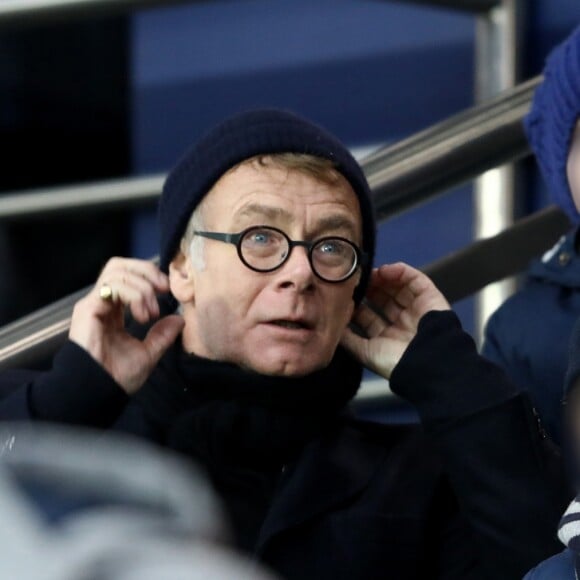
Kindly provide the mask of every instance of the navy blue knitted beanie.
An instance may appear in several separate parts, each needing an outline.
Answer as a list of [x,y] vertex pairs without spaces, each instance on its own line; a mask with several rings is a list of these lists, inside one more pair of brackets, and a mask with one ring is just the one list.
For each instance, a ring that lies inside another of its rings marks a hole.
[[308,154],[332,161],[336,169],[347,179],[358,198],[362,217],[363,237],[363,250],[369,258],[363,267],[361,282],[355,291],[354,299],[358,304],[364,295],[369,278],[375,251],[376,225],[370,191],[367,181],[359,165],[347,149],[339,140],[322,128],[292,113],[278,110],[267,109],[247,112],[230,118],[215,127],[202,137],[184,156],[169,174],[165,183],[159,206],[160,246],[160,269],[166,273],[170,263],[179,249],[179,245],[193,211],[212,187],[225,172],[244,160],[255,156],[279,153],[297,153]]
[[566,165],[574,129],[580,114],[580,26],[564,42],[556,47],[547,59],[542,83],[535,92],[531,110],[525,119],[524,124],[530,145],[534,152],[545,180],[549,187],[555,203],[561,207],[575,223],[580,222],[580,215],[574,204],[566,173]]

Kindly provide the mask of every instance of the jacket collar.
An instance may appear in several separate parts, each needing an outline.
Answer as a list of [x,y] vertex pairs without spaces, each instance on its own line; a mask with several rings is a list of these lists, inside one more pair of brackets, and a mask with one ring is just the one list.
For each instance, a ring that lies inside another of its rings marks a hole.
[[570,231],[567,235],[562,237],[554,247],[544,254],[541,260],[537,260],[532,263],[529,274],[531,278],[537,279],[557,284],[558,285],[573,288],[580,288],[580,257],[576,250],[576,246],[577,236],[580,235],[580,226]]

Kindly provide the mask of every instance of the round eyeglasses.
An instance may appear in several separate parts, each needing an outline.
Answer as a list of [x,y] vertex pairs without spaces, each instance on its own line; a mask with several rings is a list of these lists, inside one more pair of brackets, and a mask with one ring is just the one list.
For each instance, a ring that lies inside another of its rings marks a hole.
[[235,245],[240,259],[250,269],[259,272],[270,272],[279,268],[289,259],[292,249],[298,245],[306,248],[310,265],[316,276],[327,282],[335,283],[345,281],[353,275],[358,267],[365,260],[365,255],[354,243],[347,239],[335,236],[322,237],[311,242],[292,240],[282,231],[276,228],[268,226],[254,226],[235,234],[201,231],[194,231],[195,235]]

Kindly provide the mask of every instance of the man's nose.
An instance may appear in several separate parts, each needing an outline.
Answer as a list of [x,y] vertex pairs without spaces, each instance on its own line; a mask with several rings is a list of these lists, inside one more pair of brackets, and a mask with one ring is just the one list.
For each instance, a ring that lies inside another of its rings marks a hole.
[[309,260],[307,248],[299,246],[294,246],[287,260],[280,269],[279,280],[280,287],[285,288],[293,288],[302,292],[313,289],[316,276],[313,271]]

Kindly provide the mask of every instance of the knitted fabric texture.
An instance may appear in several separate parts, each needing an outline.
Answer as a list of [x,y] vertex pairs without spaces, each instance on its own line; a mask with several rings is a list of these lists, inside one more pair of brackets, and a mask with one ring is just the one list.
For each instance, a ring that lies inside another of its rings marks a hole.
[[580,222],[580,215],[575,207],[566,173],[566,166],[573,132],[580,113],[580,26],[565,41],[554,49],[547,60],[544,72],[544,80],[535,92],[532,107],[524,122],[525,128],[530,145],[534,152],[544,178],[550,189],[554,200],[576,224]]
[[363,237],[362,249],[367,257],[362,269],[361,281],[354,293],[355,302],[359,303],[364,295],[370,274],[375,251],[376,225],[369,187],[361,168],[344,145],[339,140],[322,128],[292,113],[280,110],[266,109],[243,113],[226,120],[205,134],[184,156],[170,173],[165,183],[159,207],[160,243],[160,268],[167,273],[169,264],[175,255],[192,213],[204,197],[224,173],[239,163],[254,156],[281,153],[303,153],[330,160],[350,184],[358,198],[362,217]]

